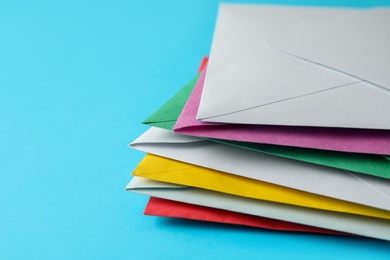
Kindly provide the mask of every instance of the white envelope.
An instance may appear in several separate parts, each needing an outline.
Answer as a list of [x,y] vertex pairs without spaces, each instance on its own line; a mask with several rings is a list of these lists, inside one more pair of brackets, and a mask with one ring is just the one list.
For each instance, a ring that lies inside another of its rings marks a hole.
[[[390,9],[346,9],[289,7],[278,6],[221,4],[220,8],[203,91],[197,118],[203,121],[229,123],[277,125],[332,127],[378,129],[390,129],[390,85],[385,84],[390,74],[389,50],[390,42],[389,32],[379,33],[387,30],[390,23]],[[356,37],[366,38],[370,27],[362,28],[361,34],[356,33],[355,38],[344,37],[343,32],[354,25],[351,21],[338,30],[336,36],[329,33],[322,37],[311,39],[302,47],[301,43],[307,40],[304,30],[284,36],[288,39],[284,42],[283,34],[312,25],[310,32],[314,35],[316,22],[328,29],[332,27],[323,25],[327,21],[335,21],[339,24],[343,17],[375,16],[378,12],[382,15],[376,20],[373,34],[381,39],[373,41],[366,41],[360,45],[356,43]],[[310,50],[317,54],[317,48],[320,44],[325,50],[320,57],[328,57],[333,50],[333,45],[326,46],[338,36],[343,44],[329,60],[311,56]],[[363,64],[358,60],[351,61],[350,57],[359,49],[362,53],[356,59],[365,54],[370,54],[374,48],[377,55],[368,60],[375,64]],[[348,65],[352,63],[361,69],[356,72],[343,67],[344,63]],[[361,50],[366,44],[380,42],[369,49]],[[342,55],[345,47],[350,47],[350,53]],[[347,62],[333,63],[336,58]],[[360,72],[378,70],[373,74]],[[329,35],[334,38],[321,41]],[[376,60],[381,53],[385,58]],[[368,78],[377,84],[366,82]],[[315,62],[310,62],[304,59],[311,59]],[[316,63],[321,63],[327,66],[323,66]]]
[[179,135],[167,130],[156,128],[151,128],[129,145],[135,149],[180,161],[233,174],[263,181],[308,192],[386,210],[390,210],[390,180],[375,177],[302,162],[278,157],[240,148],[209,141],[194,137]]
[[389,28],[390,22],[390,8],[376,8],[367,11],[338,16],[333,18],[324,20],[272,38],[268,41],[268,45],[290,54],[340,71],[390,90],[390,32]]
[[161,198],[193,204],[216,208],[259,216],[281,220],[323,228],[345,232],[370,237],[379,239],[390,240],[390,222],[382,219],[361,216],[350,214],[332,212],[288,205],[252,199],[211,191],[196,188],[181,186],[174,187],[170,184],[163,183],[137,177],[133,178],[125,189],[135,192]]

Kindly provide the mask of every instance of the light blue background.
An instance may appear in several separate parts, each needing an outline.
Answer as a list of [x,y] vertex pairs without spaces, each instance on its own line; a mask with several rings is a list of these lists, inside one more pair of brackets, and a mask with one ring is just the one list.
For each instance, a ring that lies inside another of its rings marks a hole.
[[[4,1],[0,2],[0,259],[148,259],[153,258],[220,259],[312,259],[390,259],[390,243],[371,239],[287,233],[231,226],[143,216],[142,212],[148,197],[127,192],[123,189],[129,181],[131,172],[144,155],[125,146],[148,128],[140,123],[194,76],[201,58],[209,52],[217,9],[218,1],[203,0],[179,1],[169,0],[155,1]],[[320,5],[369,6],[384,4],[380,1],[339,1],[333,0]],[[319,1],[275,1],[274,3],[316,5]]]

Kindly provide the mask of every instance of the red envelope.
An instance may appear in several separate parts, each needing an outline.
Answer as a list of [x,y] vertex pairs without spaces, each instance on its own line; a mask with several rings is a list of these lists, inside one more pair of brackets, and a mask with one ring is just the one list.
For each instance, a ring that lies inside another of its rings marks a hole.
[[208,59],[210,59],[206,56],[204,57],[203,58],[200,65],[198,69],[198,73],[201,73],[206,67],[208,63]]
[[190,204],[168,200],[159,198],[151,197],[145,209],[144,214],[154,216],[180,218],[213,222],[231,224],[241,225],[260,228],[275,230],[285,231],[306,232],[326,234],[343,235],[351,235],[345,233],[319,228],[293,223],[267,218],[229,211],[225,210]]

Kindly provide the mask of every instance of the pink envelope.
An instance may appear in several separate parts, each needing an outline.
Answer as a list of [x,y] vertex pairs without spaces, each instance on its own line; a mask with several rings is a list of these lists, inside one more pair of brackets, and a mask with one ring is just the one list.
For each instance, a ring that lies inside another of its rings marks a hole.
[[207,68],[204,68],[202,73],[177,122],[174,128],[174,132],[192,136],[257,143],[271,144],[298,147],[337,151],[375,154],[386,155],[390,155],[390,131],[384,130],[358,129],[336,128],[308,127],[279,126],[257,125],[250,125],[228,124],[201,122],[196,119],[206,74]]
[[157,216],[180,218],[213,222],[248,226],[267,229],[287,231],[306,232],[329,234],[344,235],[351,236],[350,234],[319,228],[267,218],[240,213],[219,209],[196,205],[173,201],[159,198],[151,197],[145,209],[144,214],[148,215]]

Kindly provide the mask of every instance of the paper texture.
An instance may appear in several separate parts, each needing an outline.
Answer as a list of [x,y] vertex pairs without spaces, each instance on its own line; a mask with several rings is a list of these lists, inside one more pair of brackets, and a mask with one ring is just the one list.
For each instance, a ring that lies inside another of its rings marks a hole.
[[278,35],[267,41],[271,48],[275,48],[287,53],[304,59],[342,72],[370,82],[374,84],[390,91],[390,30],[387,28],[390,23],[390,8],[374,8],[366,11],[333,17],[319,22],[303,26],[285,34]]
[[[203,91],[197,118],[204,121],[227,123],[273,125],[306,126],[373,129],[390,129],[390,117],[383,111],[390,111],[390,96],[388,90],[342,72],[280,52],[267,45],[267,41],[271,38],[286,32],[314,23],[337,17],[371,11],[365,10],[290,7],[273,6],[221,4],[219,13]],[[383,24],[380,29],[387,30],[387,26]],[[359,51],[370,52],[371,50],[364,49]],[[347,38],[343,34],[338,36]]]
[[[139,150],[161,156],[196,165],[266,182],[325,196],[386,210],[390,210],[390,189],[389,180],[361,174],[335,169],[278,157],[200,139],[194,140],[195,137],[189,137],[187,141],[185,136],[178,135],[167,130],[156,128],[151,128],[133,142],[130,146]],[[178,136],[180,140],[170,141]]]
[[[390,222],[386,220],[350,214],[325,211],[287,205],[278,203],[268,202],[236,196],[210,191],[194,188],[173,188],[165,187],[164,183],[159,183],[161,188],[156,188],[156,182],[138,177],[134,177],[126,188],[131,191],[156,197],[204,206],[227,210],[291,222],[355,234],[379,239],[390,240]],[[144,188],[151,183],[154,188]]]
[[185,203],[153,197],[151,197],[145,209],[144,214],[153,216],[157,216],[188,219],[229,224],[241,225],[260,228],[283,231],[308,232],[327,234],[346,235],[347,234],[329,230],[283,221],[246,214],[197,205]]
[[264,182],[201,167],[150,154],[147,154],[134,171],[132,175],[153,180],[177,184],[205,189],[251,198],[288,204],[325,210],[342,212],[382,218],[390,219],[390,212],[335,199],[288,188]]

